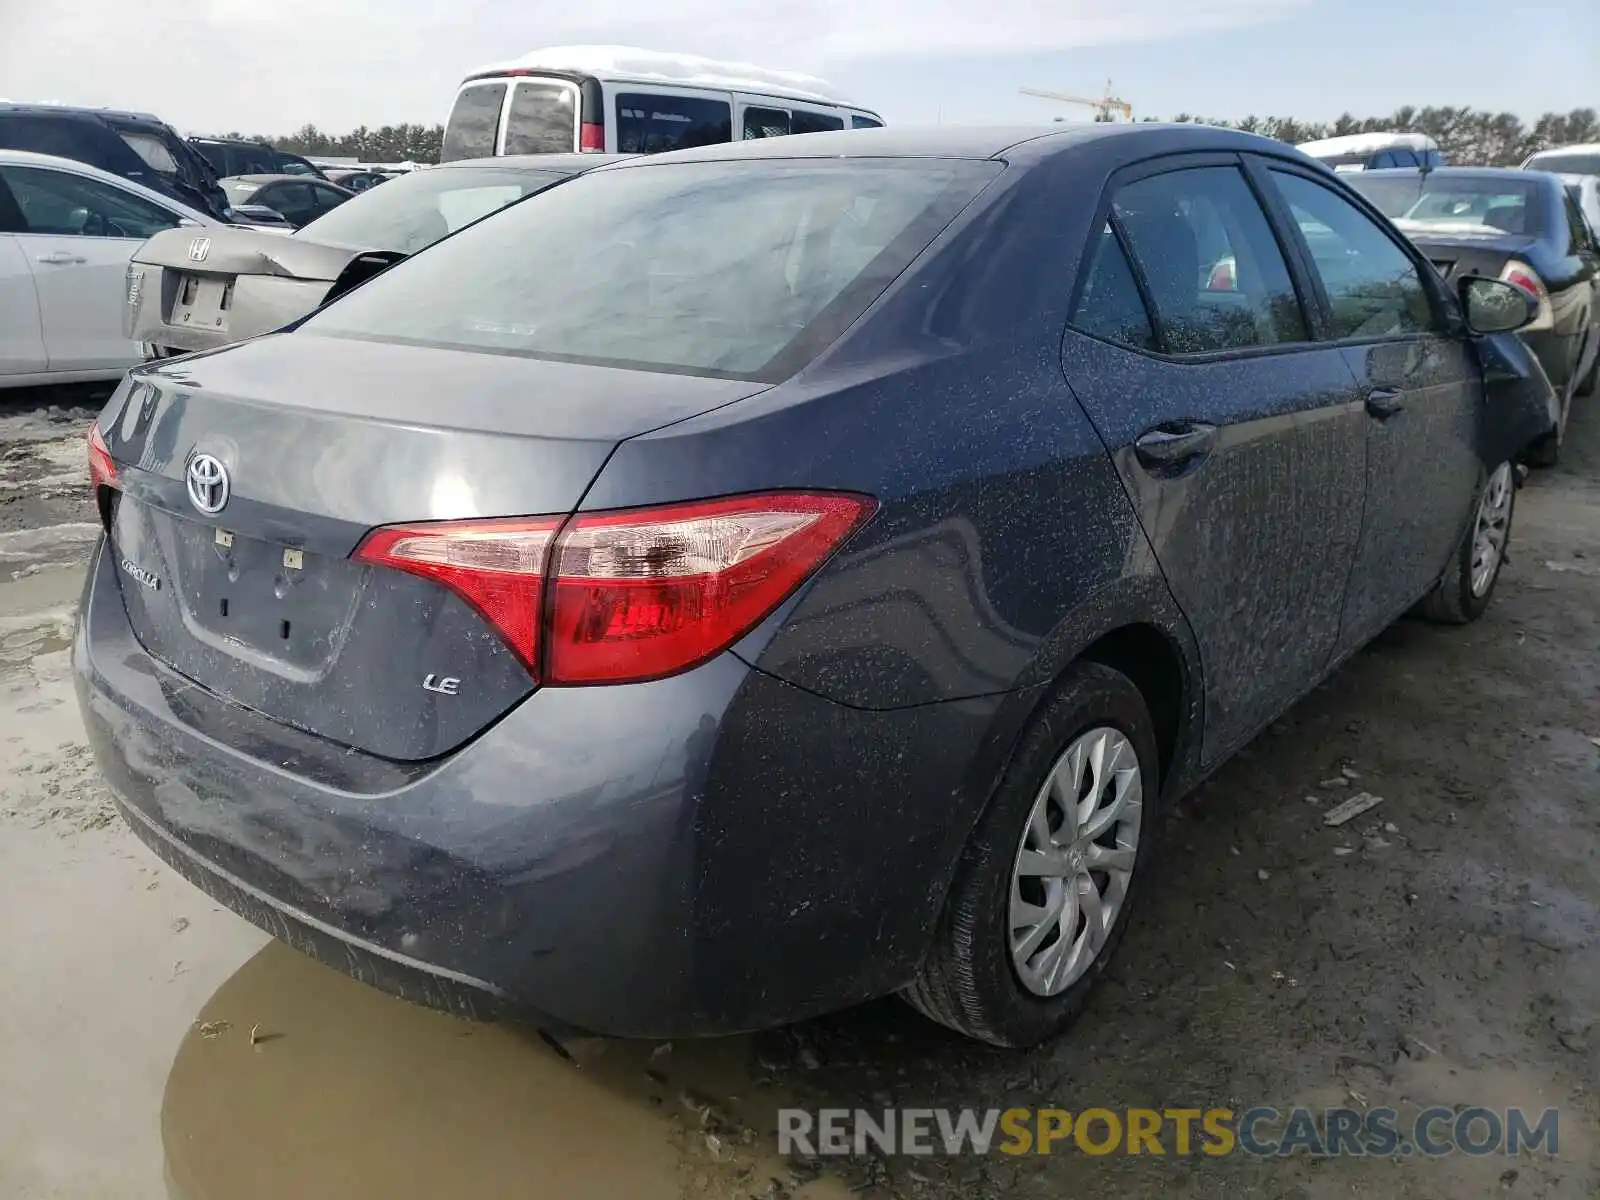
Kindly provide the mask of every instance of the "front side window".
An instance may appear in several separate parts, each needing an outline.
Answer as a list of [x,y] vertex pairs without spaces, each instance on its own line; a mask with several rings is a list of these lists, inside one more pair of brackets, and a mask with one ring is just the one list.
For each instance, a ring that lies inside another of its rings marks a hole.
[[615,99],[619,153],[657,153],[731,141],[731,108],[728,102],[669,94],[640,92],[618,94]]
[[1129,347],[1147,350],[1156,350],[1155,336],[1149,315],[1122,247],[1111,224],[1106,224],[1098,235],[1085,284],[1072,319],[1074,327],[1088,334]]
[[22,217],[24,232],[43,235],[146,239],[158,232],[179,226],[179,216],[149,201],[101,181],[45,168],[2,166],[0,173]]
[[883,122],[874,118],[858,115],[852,115],[851,120],[851,129],[882,128]]
[[538,82],[519,82],[515,87],[505,132],[504,153],[508,155],[573,152],[575,148],[576,126],[576,91],[566,85]]
[[494,156],[500,117],[506,93],[505,83],[486,83],[463,88],[458,95],[449,117],[441,147],[440,162],[469,158]]
[[745,108],[743,112],[741,137],[746,140],[785,136],[791,134],[791,114],[786,110],[751,106]]
[[1152,298],[1162,350],[1176,354],[1202,353],[1303,341],[1309,336],[1288,268],[1264,213],[1241,172],[1235,167],[1208,167],[1167,172],[1131,183],[1117,191],[1112,206]]
[[769,160],[648,165],[591,172],[495,215],[410,258],[329,306],[303,326],[305,332],[616,366],[773,381],[789,376],[847,328],[1001,167],[985,161]]
[[1341,195],[1302,176],[1275,170],[1271,173],[1305,239],[1326,292],[1330,308],[1330,335],[1339,340],[1404,336],[1436,329],[1436,318],[1417,266],[1374,221]]

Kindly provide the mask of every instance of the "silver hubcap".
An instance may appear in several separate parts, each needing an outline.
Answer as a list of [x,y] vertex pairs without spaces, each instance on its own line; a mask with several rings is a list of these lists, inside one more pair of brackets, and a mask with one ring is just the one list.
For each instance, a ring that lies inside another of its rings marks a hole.
[[1508,462],[1496,469],[1484,487],[1475,524],[1470,584],[1473,596],[1482,597],[1492,584],[1502,560],[1507,539],[1513,492],[1512,469]]
[[1097,727],[1077,738],[1057,760],[1036,797],[1017,853],[1011,882],[1008,924],[1012,962],[1023,985],[1037,996],[1057,996],[1082,977],[1098,956],[1123,907],[1136,858],[1142,815],[1142,780],[1137,756],[1126,735],[1111,727]]

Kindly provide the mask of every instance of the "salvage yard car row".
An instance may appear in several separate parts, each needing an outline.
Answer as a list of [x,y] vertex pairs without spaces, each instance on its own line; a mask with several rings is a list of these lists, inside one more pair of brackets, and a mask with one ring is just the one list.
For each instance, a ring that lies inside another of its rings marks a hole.
[[[1462,625],[1489,606],[1512,533],[1519,456],[1549,432],[1551,384],[1519,337],[1540,306],[1516,283],[1477,275],[1447,282],[1389,221],[1334,174],[1279,142],[1201,127],[1089,125],[1055,132],[870,130],[732,143],[602,164],[471,222],[273,334],[132,371],[90,431],[91,472],[103,527],[71,655],[90,744],[131,828],[168,863],[234,910],[367,979],[469,1013],[507,1007],[594,1032],[672,1036],[748,1030],[898,992],[931,1018],[992,1044],[1030,1046],[1067,1026],[1111,960],[1145,878],[1160,813],[1406,610]],[[340,209],[351,218],[404,180]]]

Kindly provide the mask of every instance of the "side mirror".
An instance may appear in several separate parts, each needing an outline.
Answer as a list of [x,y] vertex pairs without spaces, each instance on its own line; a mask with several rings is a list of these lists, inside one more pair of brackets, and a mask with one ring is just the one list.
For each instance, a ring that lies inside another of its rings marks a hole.
[[1539,311],[1538,301],[1520,288],[1504,281],[1480,277],[1473,277],[1461,281],[1459,292],[1468,326],[1474,333],[1487,334],[1512,332],[1525,327],[1537,319]]

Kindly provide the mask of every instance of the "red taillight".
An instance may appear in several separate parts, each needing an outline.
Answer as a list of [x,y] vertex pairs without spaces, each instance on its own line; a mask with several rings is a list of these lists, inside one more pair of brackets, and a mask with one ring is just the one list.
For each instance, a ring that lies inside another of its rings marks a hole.
[[1208,291],[1215,291],[1231,292],[1236,290],[1236,282],[1234,261],[1230,259],[1224,259],[1215,265],[1208,280]]
[[605,130],[603,124],[583,122],[580,127],[579,151],[584,152],[605,152]]
[[1502,276],[1503,280],[1517,286],[1537,302],[1542,301],[1546,293],[1541,279],[1532,269],[1514,264],[1507,267]]
[[119,483],[117,468],[96,421],[91,424],[87,436],[87,450],[89,471],[92,488],[96,493],[101,486],[118,487]]
[[447,522],[381,528],[368,535],[355,553],[360,559],[431,579],[449,588],[478,610],[502,635],[531,671],[536,668],[543,582],[548,548],[561,521],[560,517],[530,520]]
[[659,678],[691,668],[727,648],[780,605],[876,508],[871,498],[834,493],[772,493],[559,519],[446,523],[379,529],[357,549],[358,558],[431,578],[457,592],[493,623],[536,676],[553,685],[611,684]]

